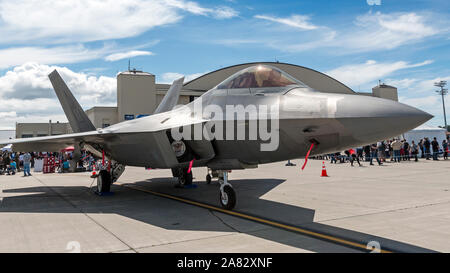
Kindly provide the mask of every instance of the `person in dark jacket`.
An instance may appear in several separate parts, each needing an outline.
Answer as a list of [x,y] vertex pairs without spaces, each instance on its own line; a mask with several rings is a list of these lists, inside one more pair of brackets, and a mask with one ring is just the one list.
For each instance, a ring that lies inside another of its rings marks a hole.
[[374,165],[373,162],[374,157],[377,161],[378,165],[382,165],[382,164],[379,158],[378,157],[378,151],[377,144],[375,143],[370,146],[371,152],[370,165]]
[[432,148],[433,152],[433,160],[438,160],[439,144],[435,136],[433,140],[431,143]]
[[444,154],[444,160],[447,160],[448,158],[449,146],[448,141],[444,139],[442,143]]
[[421,158],[425,158],[424,147],[423,139],[420,139],[419,143],[418,144],[419,147],[421,152]]
[[405,140],[403,144],[404,155],[404,159],[406,162],[406,160],[410,161],[410,147],[409,143]]
[[418,157],[419,147],[414,141],[415,140],[412,140],[411,147],[411,154],[414,158],[416,163],[418,161]]
[[365,157],[365,161],[368,162],[370,161],[371,155],[371,149],[369,145],[365,146],[364,146],[363,150],[364,150]]
[[431,143],[428,138],[425,138],[424,145],[425,151],[425,155],[427,160],[430,160],[430,149]]

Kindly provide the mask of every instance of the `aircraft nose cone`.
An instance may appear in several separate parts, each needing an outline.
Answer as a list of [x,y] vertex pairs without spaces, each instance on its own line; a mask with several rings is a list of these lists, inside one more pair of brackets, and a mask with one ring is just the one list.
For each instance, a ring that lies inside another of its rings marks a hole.
[[370,97],[358,96],[346,97],[338,108],[336,116],[352,133],[353,138],[357,139],[362,142],[367,143],[383,140],[398,136],[408,131],[417,127],[432,118],[433,116],[421,110],[395,101],[385,99]]

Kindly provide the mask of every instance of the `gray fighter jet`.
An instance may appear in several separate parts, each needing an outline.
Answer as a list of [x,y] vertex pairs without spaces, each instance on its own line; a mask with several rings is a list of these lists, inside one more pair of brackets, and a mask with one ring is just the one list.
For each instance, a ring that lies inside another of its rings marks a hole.
[[153,115],[120,123],[101,129],[96,130],[56,70],[49,77],[74,133],[63,135],[3,141],[4,145],[12,142],[14,151],[56,151],[73,144],[76,150],[85,149],[100,157],[104,154],[111,164],[100,171],[97,178],[97,188],[99,192],[109,191],[110,185],[116,181],[127,166],[135,166],[170,169],[181,185],[192,184],[191,167],[207,167],[220,173],[220,204],[227,209],[232,209],[236,202],[236,195],[228,180],[227,171],[237,169],[254,168],[261,164],[303,158],[311,148],[311,155],[330,153],[373,143],[377,141],[397,136],[429,120],[432,116],[418,109],[390,100],[359,95],[317,92],[279,69],[266,65],[254,65],[238,72],[186,106],[175,107],[183,84],[183,78],[174,82]]

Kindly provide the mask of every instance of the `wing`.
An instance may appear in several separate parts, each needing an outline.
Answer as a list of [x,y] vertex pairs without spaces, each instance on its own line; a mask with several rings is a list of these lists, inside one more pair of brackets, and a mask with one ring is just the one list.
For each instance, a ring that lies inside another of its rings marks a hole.
[[[119,123],[103,129],[95,130],[92,124],[57,72],[53,71],[49,76],[71,126],[76,133],[71,134],[20,139],[0,141],[0,145],[5,144],[12,144],[12,151],[35,152],[45,151],[50,152],[55,152],[72,145],[85,148],[92,152],[101,154],[102,149],[110,157],[124,165],[143,166],[150,166],[156,168],[169,168],[188,163],[177,159],[171,147],[171,140],[168,135],[169,131],[173,128],[178,128],[205,122],[204,118],[192,116],[191,108],[183,107],[172,110],[177,102],[184,78],[176,80],[158,108],[156,112],[162,112],[151,116]],[[198,162],[205,162],[215,156],[212,145],[209,141],[193,142],[187,140],[187,144],[194,151]]]
[[73,144],[82,142],[96,144],[104,144],[111,135],[107,133],[101,133],[97,131],[93,131],[89,132],[79,133],[60,135],[56,136],[50,136],[30,138],[17,139],[11,140],[0,140],[0,146],[3,145],[12,144],[12,150],[19,152],[28,152],[32,151],[37,152],[41,152],[45,151],[50,152],[55,151],[59,151]]

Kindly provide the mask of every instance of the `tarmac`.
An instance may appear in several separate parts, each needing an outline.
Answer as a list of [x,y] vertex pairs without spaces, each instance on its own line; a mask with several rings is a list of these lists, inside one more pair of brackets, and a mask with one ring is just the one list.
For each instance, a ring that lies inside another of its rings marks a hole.
[[170,170],[148,170],[129,166],[117,183],[112,186],[113,195],[101,196],[95,195],[90,187],[96,185],[89,173],[45,174],[35,173],[30,177],[22,177],[23,173],[19,173],[14,176],[0,175],[0,252],[365,252],[372,249],[390,252],[450,252],[450,161],[428,161],[393,163],[372,166],[362,161],[363,167],[325,162],[329,177],[321,177],[322,160],[309,160],[305,170],[301,171],[302,160],[294,160],[297,166],[287,167],[284,162],[262,165],[255,169],[234,171],[228,176],[237,194],[237,204],[232,213],[221,211],[219,203],[219,185],[215,178],[209,186],[205,181],[206,168],[193,168],[195,188],[184,189],[176,188]]

